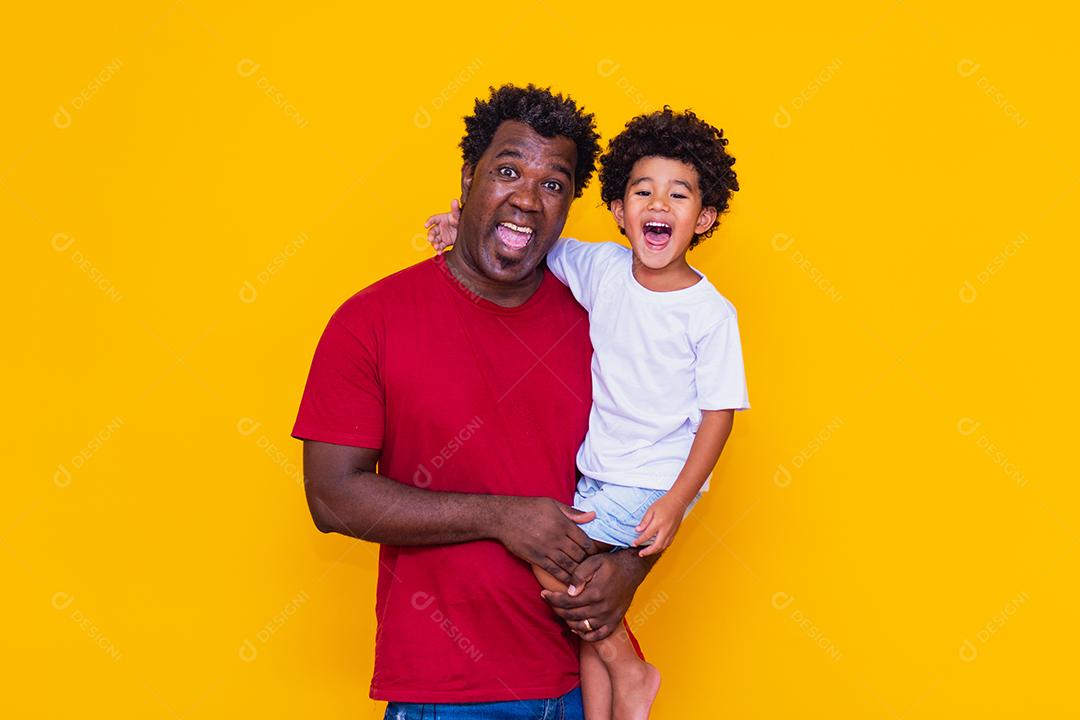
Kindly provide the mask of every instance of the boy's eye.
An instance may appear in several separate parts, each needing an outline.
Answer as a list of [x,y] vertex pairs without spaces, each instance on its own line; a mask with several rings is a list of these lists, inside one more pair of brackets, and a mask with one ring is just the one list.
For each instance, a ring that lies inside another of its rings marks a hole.
[[672,193],[672,197],[679,199],[686,199],[686,196],[682,194],[676,193]]
[[497,172],[504,177],[511,178],[516,178],[517,174],[515,170],[508,166],[503,166],[498,168]]
[[650,192],[646,190],[640,190],[635,192],[635,194],[639,196],[646,197],[651,194],[650,193]]

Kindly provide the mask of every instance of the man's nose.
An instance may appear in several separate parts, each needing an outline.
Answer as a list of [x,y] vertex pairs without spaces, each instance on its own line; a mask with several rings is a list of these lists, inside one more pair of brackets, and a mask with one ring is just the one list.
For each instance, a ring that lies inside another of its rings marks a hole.
[[529,186],[523,186],[515,189],[510,199],[511,204],[518,209],[524,212],[534,212],[539,209],[540,203],[537,188]]

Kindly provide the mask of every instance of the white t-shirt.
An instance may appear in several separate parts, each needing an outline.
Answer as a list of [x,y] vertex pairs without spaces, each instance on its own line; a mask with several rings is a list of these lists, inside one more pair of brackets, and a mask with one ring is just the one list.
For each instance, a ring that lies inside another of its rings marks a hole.
[[689,288],[660,293],[643,287],[632,275],[632,250],[613,242],[589,243],[563,237],[547,255],[548,268],[566,285],[590,315],[590,335],[594,350],[591,368],[593,401],[587,435],[577,455],[577,466],[583,474],[604,482],[651,489],[670,489],[687,459],[704,410],[749,409],[736,310],[697,269],[702,280]]

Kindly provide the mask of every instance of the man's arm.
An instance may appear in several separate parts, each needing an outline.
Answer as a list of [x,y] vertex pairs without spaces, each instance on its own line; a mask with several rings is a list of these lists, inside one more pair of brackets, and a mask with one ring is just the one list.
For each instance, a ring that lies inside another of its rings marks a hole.
[[380,450],[304,440],[305,493],[313,520],[320,532],[335,532],[364,540],[391,545],[438,545],[489,539],[501,542],[509,551],[529,563],[536,564],[568,584],[577,565],[596,547],[575,523],[591,521],[595,513],[581,513],[550,498],[522,497],[431,491],[379,475],[375,472]]

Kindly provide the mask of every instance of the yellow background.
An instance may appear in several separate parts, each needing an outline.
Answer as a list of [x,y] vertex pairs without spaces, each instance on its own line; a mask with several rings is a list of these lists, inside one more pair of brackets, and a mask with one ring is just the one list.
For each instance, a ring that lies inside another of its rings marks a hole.
[[[457,192],[461,118],[490,84],[539,82],[571,94],[596,114],[606,140],[631,116],[663,105],[692,108],[728,133],[742,187],[719,231],[690,258],[738,306],[753,410],[740,416],[710,494],[685,524],[677,544],[641,588],[631,617],[665,680],[653,717],[842,718],[1066,717],[1078,713],[1075,588],[1080,520],[1075,465],[1076,205],[1080,158],[1075,132],[1076,13],[1044,4],[883,2],[765,8],[752,3],[619,3],[603,9],[581,2],[370,4],[363,9],[164,0],[122,6],[27,3],[5,8],[0,35],[5,100],[0,139],[0,218],[8,249],[3,263],[6,501],[0,513],[5,666],[0,704],[6,717],[381,717],[382,705],[369,700],[376,560],[373,546],[315,531],[302,498],[299,443],[288,436],[317,336],[340,301],[375,280],[431,254],[415,234]],[[617,237],[593,183],[571,214],[566,234],[597,240]]]

